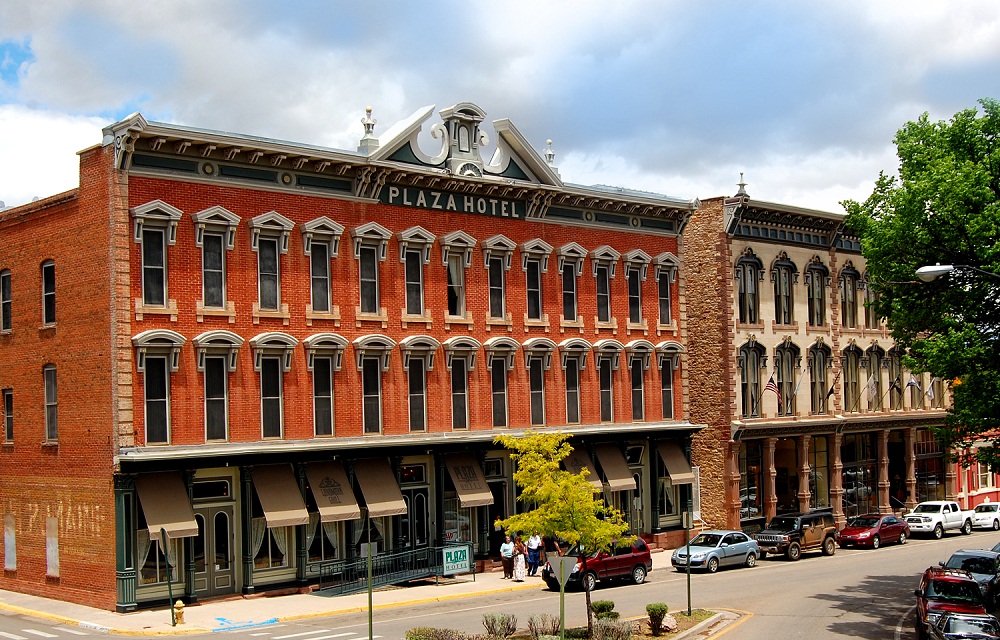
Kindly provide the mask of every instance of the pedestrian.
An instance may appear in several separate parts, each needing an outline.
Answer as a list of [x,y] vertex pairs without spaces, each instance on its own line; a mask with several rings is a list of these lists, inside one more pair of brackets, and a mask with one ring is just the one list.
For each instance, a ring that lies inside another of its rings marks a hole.
[[526,561],[527,549],[520,536],[516,536],[514,542],[513,577],[514,581],[523,582],[526,576]]
[[542,542],[541,538],[537,532],[531,534],[526,543],[528,556],[527,559],[529,576],[536,576],[540,562],[540,554]]
[[500,547],[500,553],[503,570],[503,579],[513,579],[514,557],[514,544],[509,535],[505,535],[505,540]]
[[552,554],[561,556],[562,552],[557,540],[552,536],[544,536],[542,539],[544,552],[546,556]]

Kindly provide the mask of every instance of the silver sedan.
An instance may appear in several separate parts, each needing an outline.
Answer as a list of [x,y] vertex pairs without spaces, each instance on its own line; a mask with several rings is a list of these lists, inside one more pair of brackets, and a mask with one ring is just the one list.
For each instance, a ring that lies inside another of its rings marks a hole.
[[[739,565],[753,567],[761,553],[757,542],[740,531],[720,530],[704,531],[690,541],[690,545],[680,547],[673,552],[671,560],[672,564],[678,571],[682,571],[688,567],[689,561],[691,569],[704,569],[710,573],[716,572],[721,566]],[[688,548],[690,548],[690,561],[688,555]]]

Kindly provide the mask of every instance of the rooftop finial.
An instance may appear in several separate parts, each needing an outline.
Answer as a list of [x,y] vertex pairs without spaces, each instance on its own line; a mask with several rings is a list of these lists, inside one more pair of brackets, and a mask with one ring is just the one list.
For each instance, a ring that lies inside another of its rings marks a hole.
[[746,193],[745,187],[747,183],[744,182],[743,176],[743,172],[740,172],[740,181],[738,184],[739,189],[736,195],[739,196],[748,196],[747,191]]
[[545,157],[547,162],[550,166],[553,165],[555,154],[554,150],[552,148],[552,140],[547,138],[546,144]]
[[366,116],[360,120],[366,130],[358,147],[358,151],[369,154],[379,148],[379,142],[373,131],[377,120],[371,117],[372,111],[372,107],[368,105],[365,109]]

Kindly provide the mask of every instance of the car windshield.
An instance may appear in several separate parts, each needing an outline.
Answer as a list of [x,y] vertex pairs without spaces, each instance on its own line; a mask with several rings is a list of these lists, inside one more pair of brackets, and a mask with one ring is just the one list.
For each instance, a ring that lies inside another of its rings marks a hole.
[[918,505],[913,511],[913,513],[939,513],[941,510],[941,505]]
[[995,573],[994,567],[995,563],[993,559],[989,558],[972,556],[952,556],[945,565],[949,568],[962,569],[972,573],[985,574],[991,574]]
[[798,518],[780,517],[776,517],[767,526],[768,529],[777,529],[781,530],[788,529],[796,529]]
[[997,511],[998,504],[982,504],[975,507],[975,513],[992,513]]
[[948,618],[945,624],[944,632],[948,634],[965,635],[983,635],[987,637],[994,637],[1000,633],[1000,629],[995,621],[985,618],[966,618],[953,616]]
[[866,528],[873,528],[877,526],[881,518],[873,517],[857,517],[848,522],[848,526]]
[[691,541],[691,545],[695,546],[716,547],[719,543],[722,537],[720,534],[706,534],[704,533],[699,535]]
[[938,580],[931,580],[928,584],[926,591],[926,598],[936,600],[944,600],[952,602],[974,603],[981,604],[981,593],[978,584],[972,581]]

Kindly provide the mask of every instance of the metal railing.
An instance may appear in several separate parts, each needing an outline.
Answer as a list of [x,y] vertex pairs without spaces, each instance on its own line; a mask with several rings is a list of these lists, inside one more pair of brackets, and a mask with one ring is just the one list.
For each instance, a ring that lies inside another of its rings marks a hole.
[[[470,549],[469,557],[471,558],[471,544],[460,544],[425,548],[379,554],[372,557],[372,587],[376,588],[418,579],[445,575],[444,570],[443,551],[450,548],[463,547]],[[324,562],[319,564],[319,580],[318,589],[326,595],[341,595],[368,590],[368,572],[367,557],[357,557],[352,559]],[[471,569],[475,571],[474,562]]]

